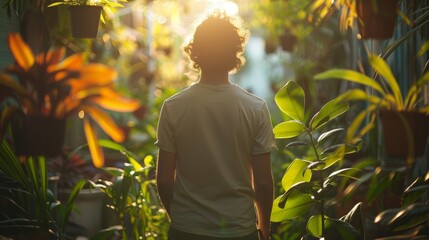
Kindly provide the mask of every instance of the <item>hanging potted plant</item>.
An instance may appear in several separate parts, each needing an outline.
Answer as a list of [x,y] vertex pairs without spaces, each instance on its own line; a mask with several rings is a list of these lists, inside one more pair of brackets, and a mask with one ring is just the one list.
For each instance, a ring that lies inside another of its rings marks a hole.
[[[84,130],[94,165],[98,167],[103,166],[104,159],[92,121],[96,122],[113,140],[120,142],[124,140],[124,134],[111,118],[103,109],[119,112],[134,112],[140,105],[138,101],[126,98],[114,90],[114,80],[117,74],[115,70],[105,65],[96,63],[84,64],[83,54],[74,54],[63,60],[65,48],[52,49],[35,56],[18,33],[10,33],[8,38],[10,49],[17,63],[0,73],[0,86],[9,90],[18,104],[5,106],[0,113],[1,118],[0,125],[0,140],[2,139],[9,123],[14,118],[13,122],[19,122],[13,132],[16,149],[19,155],[43,155],[54,156],[60,152],[63,140],[64,122],[71,114],[78,114],[83,121]],[[50,133],[59,134],[56,138],[57,143],[53,143],[42,135]],[[33,144],[46,144],[47,152],[41,152],[46,147],[28,147]],[[61,126],[55,129],[53,125],[57,123]],[[25,144],[18,143],[21,141],[25,141]],[[11,77],[16,76],[18,81]],[[51,149],[54,145],[57,149]],[[26,140],[21,138],[28,137]]]
[[[63,0],[50,4],[48,7],[63,5],[69,5],[70,17],[71,29],[73,37],[78,38],[93,38],[97,37],[98,28],[100,19],[105,23],[105,14],[104,14],[106,10],[114,12],[117,7],[124,7],[115,0]],[[125,3],[127,0],[118,0]]]
[[364,39],[387,39],[392,37],[394,32],[395,25],[397,17],[397,0],[356,0],[356,10],[358,18],[358,24],[359,32],[363,40]]
[[[384,152],[389,156],[407,157],[410,163],[415,157],[422,156],[425,150],[429,131],[429,105],[424,103],[422,96],[424,89],[424,85],[429,84],[429,72],[424,72],[422,76],[411,85],[406,95],[402,95],[401,90],[396,79],[388,65],[382,58],[375,55],[370,55],[369,60],[370,64],[377,74],[381,76],[382,83],[377,82],[375,79],[353,70],[337,69],[328,70],[315,76],[317,80],[331,79],[335,78],[353,82],[372,88],[373,91],[365,91],[361,89],[352,89],[345,92],[340,97],[351,101],[360,100],[366,101],[368,105],[354,120],[349,127],[348,138],[352,139],[357,136],[359,138],[371,129],[376,116],[379,115],[382,122],[384,137]],[[360,126],[367,115],[370,115],[371,121],[356,135],[357,130]]]

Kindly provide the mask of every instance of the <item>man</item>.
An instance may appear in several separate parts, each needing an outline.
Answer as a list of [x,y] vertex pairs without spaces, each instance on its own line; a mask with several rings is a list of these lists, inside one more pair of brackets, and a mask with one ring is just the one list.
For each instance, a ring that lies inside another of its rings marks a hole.
[[216,239],[253,240],[259,239],[269,239],[270,217],[273,199],[273,180],[271,171],[270,152],[276,149],[268,108],[265,101],[230,83],[227,75],[237,70],[245,63],[242,55],[247,36],[247,32],[232,23],[233,19],[222,12],[217,12],[207,17],[197,28],[192,40],[184,49],[193,64],[194,69],[198,69],[200,78],[198,82],[165,101],[162,108],[158,128],[158,139],[156,144],[159,148],[157,168],[157,181],[160,198],[171,220],[169,240]]

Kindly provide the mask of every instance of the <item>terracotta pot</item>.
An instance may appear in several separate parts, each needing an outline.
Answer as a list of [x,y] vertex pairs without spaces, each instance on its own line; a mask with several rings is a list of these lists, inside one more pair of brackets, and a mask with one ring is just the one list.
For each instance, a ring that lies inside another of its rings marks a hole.
[[102,6],[69,6],[70,14],[71,28],[73,37],[78,38],[93,38],[97,37],[100,15],[102,10]]
[[280,42],[281,46],[284,51],[292,52],[295,48],[297,42],[297,38],[294,34],[289,31],[285,31],[280,37]]
[[65,132],[65,119],[61,119],[47,118],[39,116],[25,116],[24,118],[18,119],[12,123],[15,148],[17,155],[24,156],[41,156],[54,157],[60,154],[64,142]]
[[[409,152],[414,157],[419,157],[423,155],[426,147],[429,130],[429,116],[419,112],[403,112],[384,110],[380,110],[379,114],[382,122],[384,137],[384,149],[387,156],[398,157],[407,157]],[[408,125],[410,132],[406,131]],[[411,151],[415,151],[413,155]]]
[[362,39],[387,39],[393,37],[394,29],[396,24],[397,14],[396,10],[397,8],[397,0],[357,0],[356,5],[357,12],[358,16],[358,25],[360,36],[361,34]]

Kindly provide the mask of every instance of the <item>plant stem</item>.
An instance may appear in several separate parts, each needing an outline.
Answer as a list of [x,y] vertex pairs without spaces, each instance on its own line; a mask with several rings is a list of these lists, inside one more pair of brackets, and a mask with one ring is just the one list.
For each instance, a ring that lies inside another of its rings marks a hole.
[[[325,222],[324,224],[325,218],[325,214],[324,207],[325,203],[324,196],[324,181],[323,170],[319,170],[320,180],[320,185],[321,189],[320,196],[321,201],[320,202],[320,210],[322,218],[322,237],[326,236],[325,235]],[[306,131],[309,136],[313,150],[314,150],[316,156],[316,160],[319,161],[320,161],[320,157],[317,151],[316,145],[311,132],[307,127],[306,130]]]

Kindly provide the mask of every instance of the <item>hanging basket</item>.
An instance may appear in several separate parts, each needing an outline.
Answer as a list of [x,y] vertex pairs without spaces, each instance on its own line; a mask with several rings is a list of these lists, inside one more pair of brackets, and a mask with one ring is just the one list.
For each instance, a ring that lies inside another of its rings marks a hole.
[[287,30],[285,30],[283,34],[280,37],[280,44],[283,50],[288,52],[292,52],[294,50],[297,43],[297,37],[291,31]]
[[387,39],[393,37],[394,29],[396,24],[397,14],[396,10],[397,8],[397,0],[356,0],[356,6],[358,18],[358,23],[359,33],[363,39]]
[[71,27],[73,37],[78,38],[97,38],[98,29],[102,7],[100,6],[69,6],[70,13],[70,17]]
[[58,156],[61,152],[62,147],[64,143],[65,131],[65,119],[57,119],[38,116],[25,116],[24,118],[18,119],[12,123],[15,148],[17,155],[22,156],[42,156],[53,157]]
[[[429,130],[429,116],[419,112],[402,112],[386,110],[380,110],[379,114],[382,122],[384,137],[384,150],[387,156],[398,157],[405,157],[409,156],[415,157],[419,157],[423,155],[425,151]],[[406,130],[409,129],[409,132]]]

